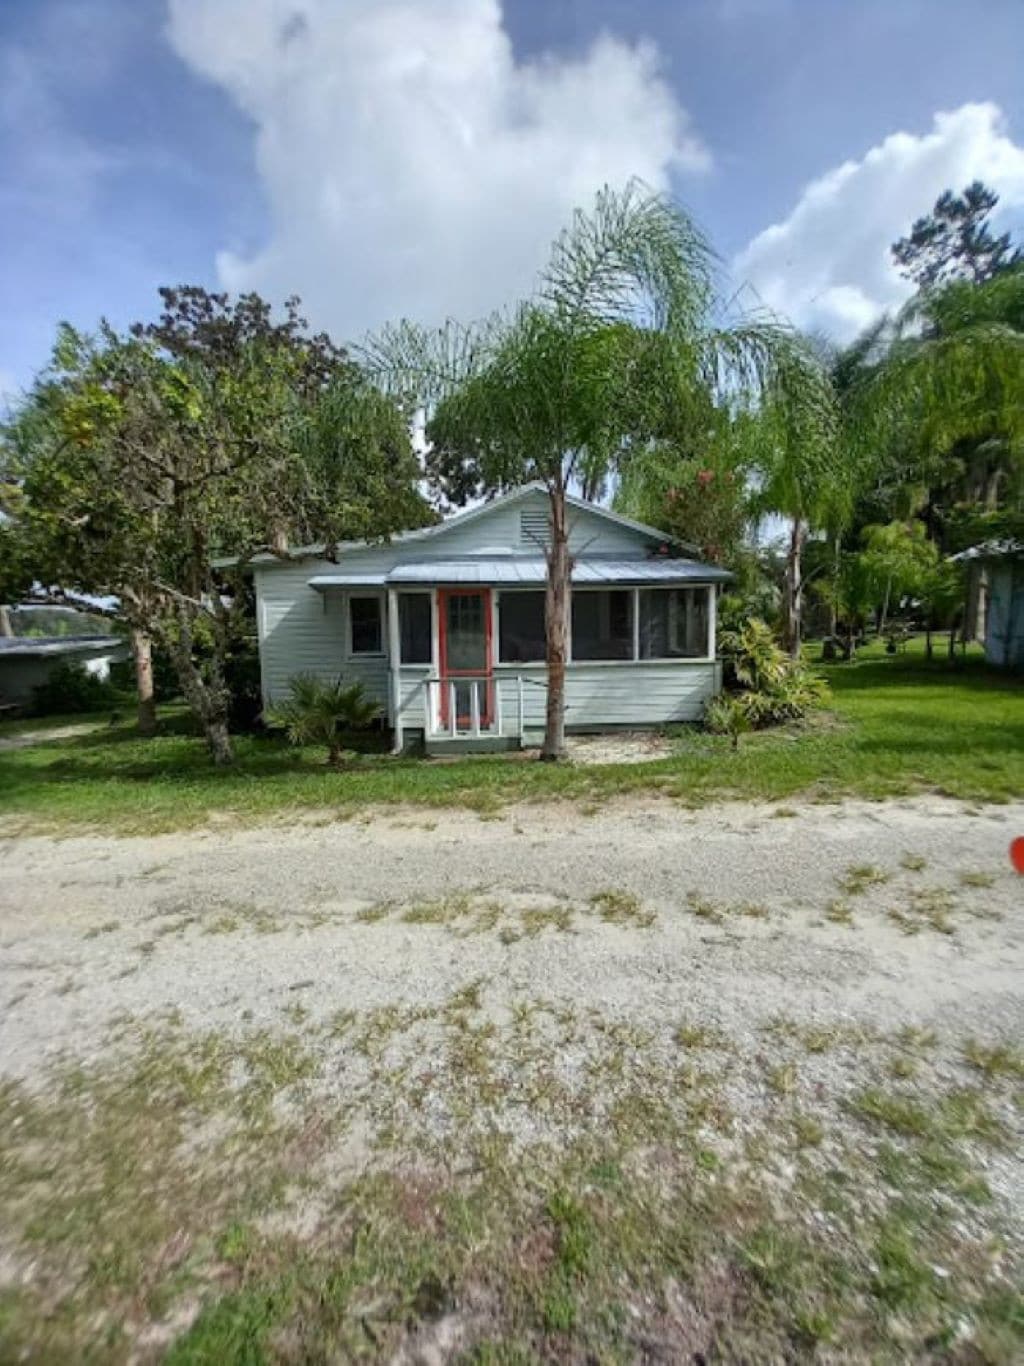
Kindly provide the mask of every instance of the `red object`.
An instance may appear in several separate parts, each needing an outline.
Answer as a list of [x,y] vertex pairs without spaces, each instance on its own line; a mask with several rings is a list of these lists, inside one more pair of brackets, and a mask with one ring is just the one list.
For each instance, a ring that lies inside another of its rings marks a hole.
[[1020,874],[1024,875],[1024,836],[1015,838],[1011,843],[1009,851],[1011,863],[1016,871]]
[[[447,727],[450,723],[450,683],[463,678],[486,679],[483,691],[480,723],[483,728],[491,724],[493,691],[491,681],[493,666],[493,618],[491,608],[491,589],[439,588],[438,593],[439,668],[441,682],[441,725]],[[485,646],[485,663],[483,668],[467,669],[450,668],[448,661],[448,635],[447,622],[449,601],[454,598],[480,598],[483,619]],[[471,716],[458,712],[456,725],[469,726]]]

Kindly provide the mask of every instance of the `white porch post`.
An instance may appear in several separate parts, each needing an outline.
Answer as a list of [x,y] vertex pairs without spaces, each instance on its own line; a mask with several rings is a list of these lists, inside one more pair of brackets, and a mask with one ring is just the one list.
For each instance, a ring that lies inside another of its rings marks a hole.
[[401,712],[400,639],[397,590],[389,587],[387,593],[388,638],[393,736],[392,753],[399,754],[403,747],[403,730]]
[[710,660],[715,661],[717,650],[716,634],[717,628],[717,587],[713,584],[708,589],[708,655]]

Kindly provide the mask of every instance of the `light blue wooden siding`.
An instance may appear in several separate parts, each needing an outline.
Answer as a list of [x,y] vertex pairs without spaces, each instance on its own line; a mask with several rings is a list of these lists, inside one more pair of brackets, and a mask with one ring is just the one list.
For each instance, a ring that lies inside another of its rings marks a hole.
[[[361,681],[370,695],[385,706],[388,698],[388,663],[385,654],[370,656],[347,655],[347,622],[344,591],[333,589],[321,594],[310,588],[307,582],[314,572],[329,572],[336,567],[313,559],[287,565],[259,566],[255,571],[262,693],[267,704],[287,697],[289,680],[298,673],[310,673],[331,682],[342,676],[347,681]],[[386,626],[383,645],[386,650]]]
[[[706,703],[720,688],[720,667],[714,663],[684,661],[652,664],[570,664],[566,672],[566,724],[571,730],[617,726],[645,727],[700,720]],[[494,683],[499,692],[503,733],[518,733],[519,677],[523,679],[522,692],[525,731],[535,733],[544,730],[547,679],[543,665],[496,669]],[[407,666],[402,671],[402,720],[406,729],[424,728],[429,669],[412,669]]]
[[[571,664],[567,666],[565,723],[570,729],[594,726],[648,726],[701,719],[705,704],[719,689],[719,669],[716,663],[683,661],[666,663]],[[545,728],[546,676],[543,666],[523,667],[498,668],[504,705],[512,708],[505,717],[515,717],[516,674],[524,678],[524,705],[526,729],[533,732]]]
[[1024,566],[1009,563],[995,566],[990,570],[986,625],[985,651],[988,661],[1001,667],[1024,668]]
[[[536,544],[522,541],[522,511],[547,511],[547,495],[538,491],[470,519],[466,524],[440,528],[433,534],[343,552],[336,563],[312,557],[298,561],[262,563],[255,567],[263,697],[269,703],[287,696],[289,678],[299,673],[312,673],[326,679],[361,679],[370,693],[385,705],[388,699],[388,668],[386,658],[347,657],[345,591],[333,588],[321,594],[308,586],[313,575],[347,573],[383,576],[399,562],[479,556],[510,555],[536,552]],[[571,514],[571,544],[576,552],[591,555],[644,556],[654,543],[652,539],[587,511],[574,509]]]
[[[408,545],[403,558],[421,560],[467,555],[485,555],[532,554],[540,552],[536,540],[522,536],[522,513],[547,513],[549,501],[545,493],[536,491],[509,504],[497,507],[491,512],[471,519],[464,525],[456,525],[436,535]],[[574,552],[595,555],[644,555],[656,542],[650,538],[583,509],[569,509],[570,545]],[[413,553],[414,544],[423,553]]]

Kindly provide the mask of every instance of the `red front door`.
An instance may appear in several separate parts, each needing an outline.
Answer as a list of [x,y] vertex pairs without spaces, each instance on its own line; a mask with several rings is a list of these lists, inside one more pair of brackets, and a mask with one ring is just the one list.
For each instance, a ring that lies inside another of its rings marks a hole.
[[451,699],[454,686],[456,723],[459,728],[470,728],[472,716],[472,698],[475,687],[479,700],[479,717],[482,728],[490,725],[492,716],[492,621],[490,589],[443,588],[438,590],[439,634],[439,659],[441,683],[441,724],[447,728],[451,723]]

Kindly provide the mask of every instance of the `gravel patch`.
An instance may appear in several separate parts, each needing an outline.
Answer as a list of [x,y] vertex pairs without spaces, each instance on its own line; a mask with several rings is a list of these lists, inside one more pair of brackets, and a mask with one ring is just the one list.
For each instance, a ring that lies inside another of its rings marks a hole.
[[[314,1019],[345,1009],[442,1001],[469,981],[488,979],[488,1002],[497,1010],[525,994],[645,1024],[682,1012],[748,1041],[761,1022],[783,1010],[801,1020],[861,1020],[883,1029],[938,1023],[1020,1037],[1024,1014],[1024,882],[1009,869],[1006,846],[1024,826],[1024,804],[969,812],[956,802],[932,801],[779,808],[736,804],[688,812],[667,803],[617,803],[587,817],[568,805],[514,810],[486,821],[465,813],[376,812],[359,821],[133,839],[15,839],[4,843],[0,895],[0,999],[5,1011],[0,1072],[30,1080],[57,1053],[96,1054],[114,1017],[179,1010],[192,1029],[273,1025],[297,998]],[[460,896],[471,898],[462,926],[428,914],[405,919],[410,907]],[[649,927],[601,913],[590,901],[610,891],[635,899]],[[913,908],[940,904],[941,932]],[[487,904],[489,928],[466,932]]]

